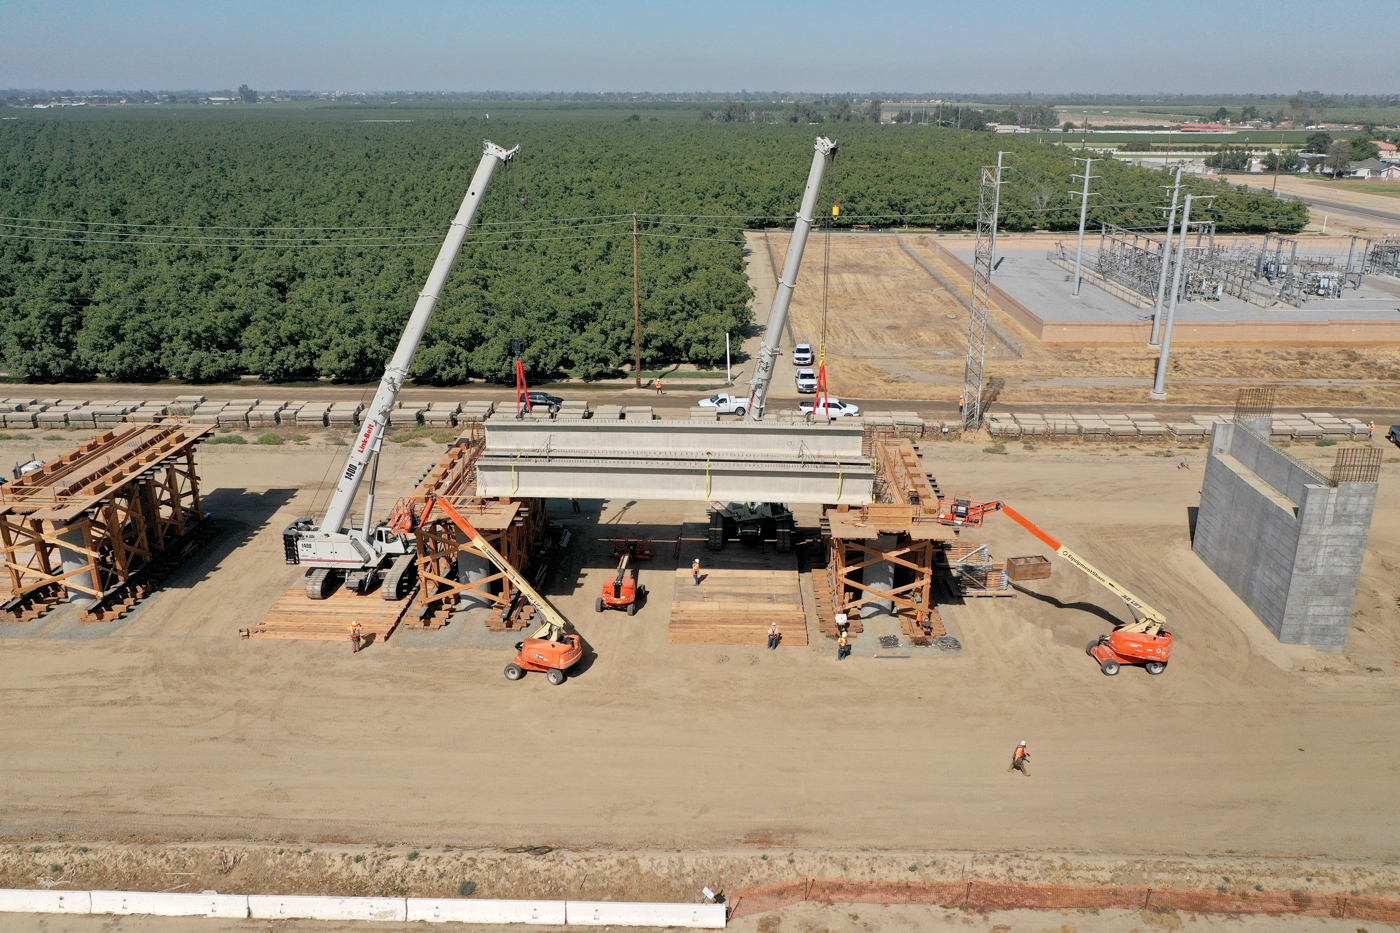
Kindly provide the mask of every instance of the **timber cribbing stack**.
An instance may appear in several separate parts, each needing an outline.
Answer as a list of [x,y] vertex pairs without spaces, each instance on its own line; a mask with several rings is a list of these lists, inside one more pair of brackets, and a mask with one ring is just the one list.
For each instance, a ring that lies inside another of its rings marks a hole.
[[668,641],[672,643],[730,645],[766,645],[769,626],[776,621],[782,637],[780,644],[787,647],[808,645],[806,614],[803,608],[797,570],[715,568],[702,570],[702,584],[695,587],[689,568],[681,567],[676,570],[675,592],[669,626]]
[[1400,898],[1289,891],[1210,890],[1138,885],[1085,885],[982,880],[976,879],[936,882],[886,882],[806,877],[743,889],[729,894],[729,920],[809,901],[820,903],[921,904],[949,909],[978,910],[1047,909],[1186,911],[1196,913],[1291,915],[1400,923]]
[[312,600],[306,596],[304,584],[298,579],[261,622],[249,629],[241,629],[239,634],[246,638],[340,641],[349,642],[349,623],[353,620],[361,622],[361,634],[372,643],[386,641],[412,606],[416,590],[399,601],[384,601],[377,592],[363,597],[343,588],[337,590],[324,600]]

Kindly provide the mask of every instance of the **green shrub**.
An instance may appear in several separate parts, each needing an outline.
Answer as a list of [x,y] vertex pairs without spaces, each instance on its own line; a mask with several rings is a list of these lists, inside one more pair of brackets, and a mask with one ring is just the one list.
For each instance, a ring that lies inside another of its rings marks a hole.
[[983,453],[1002,455],[1006,455],[1007,453],[1006,447],[1004,442],[998,441],[999,442],[983,448]]
[[239,434],[226,434],[228,435],[217,436],[209,439],[206,443],[211,444],[236,444],[241,445],[247,443],[247,439],[243,436]]
[[43,440],[50,441],[59,441],[66,440],[65,435],[55,434],[44,435]]
[[1337,445],[1337,441],[1332,439],[1324,438],[1316,442],[1316,447],[1328,447]]
[[284,444],[285,440],[281,435],[274,432],[268,432],[263,434],[257,439],[256,443],[262,445],[276,446]]
[[457,894],[461,897],[470,897],[475,893],[477,886],[474,881],[466,880],[462,880],[457,887]]
[[417,859],[420,854],[416,851],[410,851],[405,858],[409,861],[413,861]]

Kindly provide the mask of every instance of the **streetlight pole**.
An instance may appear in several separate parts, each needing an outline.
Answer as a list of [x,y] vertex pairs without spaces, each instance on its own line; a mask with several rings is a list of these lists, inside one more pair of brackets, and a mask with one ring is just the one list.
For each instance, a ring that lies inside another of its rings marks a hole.
[[1178,250],[1172,280],[1172,288],[1162,335],[1162,342],[1153,389],[1150,394],[1151,398],[1159,402],[1167,397],[1164,388],[1172,331],[1184,264],[1184,255],[1192,201],[1199,198],[1188,193],[1185,198],[1182,220],[1178,242]]
[[1156,292],[1152,327],[1148,347],[1159,348],[1162,323],[1162,307],[1171,255],[1172,238],[1179,196],[1182,167],[1178,165],[1174,185],[1165,244],[1162,256],[1158,287]]
[[[1073,296],[1077,298],[1080,294],[1082,258],[1087,207],[1087,199],[1090,195],[1089,190],[1089,183],[1091,178],[1100,177],[1091,175],[1090,170],[1093,158],[1075,158],[1075,162],[1084,161],[1085,167],[1083,189],[1081,195],[1081,209],[1079,221],[1078,240],[1074,277]],[[1070,177],[1078,177],[1076,174]]]

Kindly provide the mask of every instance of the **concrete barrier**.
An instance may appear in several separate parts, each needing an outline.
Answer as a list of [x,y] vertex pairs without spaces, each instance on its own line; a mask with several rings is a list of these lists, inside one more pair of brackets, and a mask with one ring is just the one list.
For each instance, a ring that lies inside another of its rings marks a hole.
[[407,898],[407,921],[494,924],[521,923],[562,925],[566,923],[565,901],[496,900]]
[[249,898],[245,895],[93,891],[91,895],[91,912],[97,914],[175,916],[198,916],[244,918],[249,917]]
[[0,912],[91,914],[91,896],[89,891],[71,891],[10,889],[0,891]]
[[402,921],[406,919],[406,898],[377,897],[277,896],[251,895],[248,899],[250,917],[254,919],[375,920]]
[[469,899],[248,895],[100,891],[0,890],[0,913],[202,916],[226,918],[444,922],[487,924],[523,923],[541,925],[679,927],[721,929],[726,925],[725,905]]
[[611,925],[702,928],[724,929],[726,921],[726,909],[724,905],[594,902],[568,901],[565,925],[578,926],[606,926]]

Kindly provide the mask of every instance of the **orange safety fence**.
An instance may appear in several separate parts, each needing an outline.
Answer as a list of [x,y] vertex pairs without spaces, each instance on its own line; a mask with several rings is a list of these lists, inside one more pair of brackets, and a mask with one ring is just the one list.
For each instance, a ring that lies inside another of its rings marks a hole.
[[740,889],[729,896],[729,919],[780,909],[799,902],[840,903],[919,904],[949,908],[993,910],[1030,909],[1173,909],[1199,913],[1293,915],[1340,918],[1400,923],[1400,899],[1380,897],[1284,891],[1227,891],[1135,885],[1085,885],[973,880],[950,882],[885,882],[807,877]]

